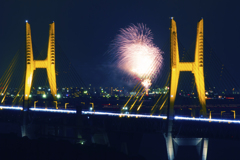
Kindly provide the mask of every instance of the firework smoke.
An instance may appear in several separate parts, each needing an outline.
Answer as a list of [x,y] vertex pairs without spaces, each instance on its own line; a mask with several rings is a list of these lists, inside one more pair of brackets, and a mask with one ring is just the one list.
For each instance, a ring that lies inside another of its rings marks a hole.
[[116,58],[117,66],[121,69],[132,75],[134,75],[141,79],[149,79],[150,81],[154,79],[156,77],[154,77],[160,69],[162,65],[162,53],[163,53],[158,47],[154,45],[153,41],[153,37],[150,29],[145,26],[147,25],[141,24],[133,25],[133,24],[128,27],[120,30],[120,34],[117,35],[112,44],[111,52],[114,56]]

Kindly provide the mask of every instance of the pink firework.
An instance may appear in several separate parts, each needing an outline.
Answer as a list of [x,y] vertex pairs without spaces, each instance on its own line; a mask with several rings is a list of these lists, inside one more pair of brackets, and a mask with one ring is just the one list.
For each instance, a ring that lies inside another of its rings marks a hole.
[[141,79],[148,79],[152,80],[156,74],[160,69],[162,65],[162,60],[163,60],[162,56],[163,52],[153,43],[153,36],[150,29],[146,27],[147,26],[143,24],[139,24],[135,25],[133,24],[128,27],[124,29],[120,29],[120,33],[117,35],[112,44],[112,48],[111,52],[115,57],[117,60],[117,66],[121,69],[132,75],[136,75]]

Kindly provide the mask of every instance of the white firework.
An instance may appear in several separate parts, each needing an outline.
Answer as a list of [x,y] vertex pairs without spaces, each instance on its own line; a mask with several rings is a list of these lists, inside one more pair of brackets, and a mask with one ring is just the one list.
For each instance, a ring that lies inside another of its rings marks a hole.
[[118,67],[132,75],[135,75],[141,79],[153,79],[156,74],[160,69],[162,65],[162,60],[163,60],[162,56],[163,52],[153,43],[153,36],[150,29],[146,27],[147,26],[143,24],[139,24],[135,25],[133,24],[128,27],[124,29],[120,29],[120,32],[116,37],[111,45],[112,46],[111,51],[111,52],[117,60],[116,62]]

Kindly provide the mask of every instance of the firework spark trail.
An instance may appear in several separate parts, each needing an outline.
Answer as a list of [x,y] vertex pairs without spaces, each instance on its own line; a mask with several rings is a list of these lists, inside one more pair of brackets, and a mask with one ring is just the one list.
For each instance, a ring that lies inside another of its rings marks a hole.
[[[146,80],[150,80],[146,78],[149,77],[149,73],[147,73],[143,75],[142,78],[143,79],[144,79],[142,82],[138,82],[137,84],[132,91],[133,92],[137,92],[135,96],[131,96],[127,102],[125,103],[124,107],[126,107],[129,102],[132,98],[134,99],[138,96],[139,92],[144,94],[142,94],[142,97],[145,93],[143,93],[143,88],[144,86],[145,90],[147,93],[147,91],[150,86],[147,87],[142,83]],[[152,64],[150,65],[155,65],[156,61]],[[153,79],[157,77],[152,77],[153,80],[155,80]],[[133,107],[133,106],[130,108],[130,111]],[[141,97],[139,101],[143,98]],[[143,87],[140,87],[142,84]]]
[[146,91],[146,95],[148,95],[148,90],[152,83],[151,84],[151,79],[146,79],[142,81],[142,85],[145,87]]
[[[133,24],[128,27],[129,28],[122,29],[120,30],[120,34],[118,34],[113,42],[112,47],[112,51],[118,60],[117,62],[117,66],[122,69],[133,75],[135,74],[140,78],[142,78],[144,74],[149,74],[149,78],[151,78],[160,68],[162,64],[162,53],[163,53],[158,47],[154,45],[153,41],[153,37],[150,29],[145,26],[147,25],[141,24],[133,25]],[[155,64],[154,66],[150,66],[154,63]]]

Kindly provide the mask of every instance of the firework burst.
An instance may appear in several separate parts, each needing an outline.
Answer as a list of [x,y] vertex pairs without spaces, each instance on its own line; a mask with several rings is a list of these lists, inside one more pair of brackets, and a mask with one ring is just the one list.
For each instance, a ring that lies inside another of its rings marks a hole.
[[144,79],[141,84],[145,87],[146,95],[148,95],[148,90],[151,85],[152,84],[150,79]]
[[153,40],[153,36],[150,29],[145,26],[147,25],[141,24],[133,25],[133,24],[128,27],[124,29],[120,29],[120,32],[116,37],[113,42],[111,46],[111,52],[116,60],[117,64],[118,67],[123,70],[132,75],[134,75],[138,77],[144,81],[144,79],[150,79],[150,81],[154,79],[160,69],[162,65],[162,53],[163,53],[158,47],[154,45]]

